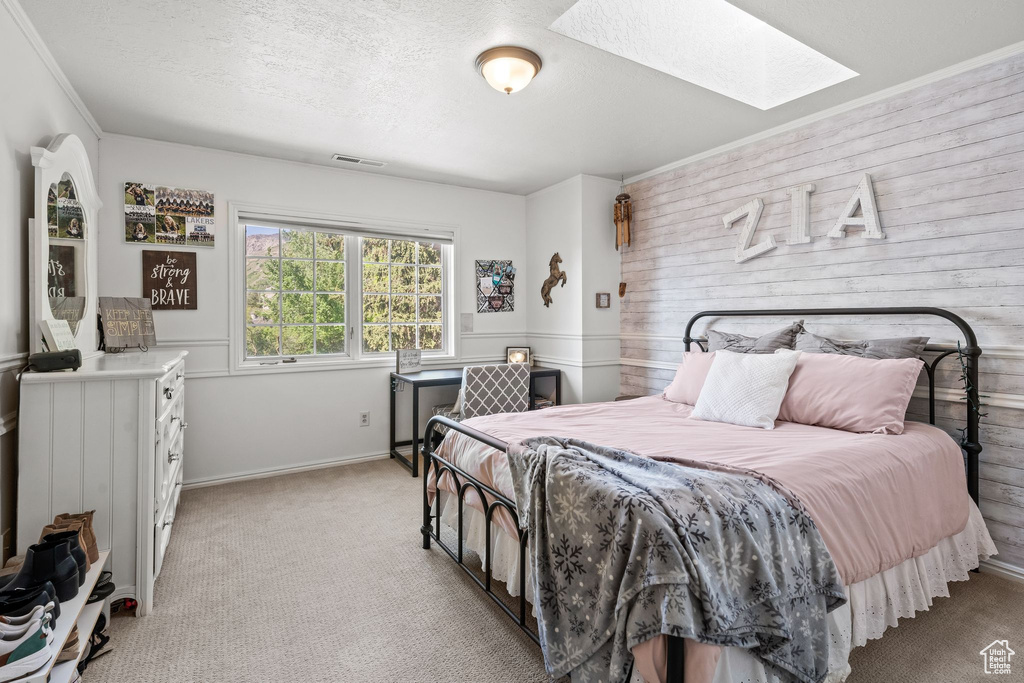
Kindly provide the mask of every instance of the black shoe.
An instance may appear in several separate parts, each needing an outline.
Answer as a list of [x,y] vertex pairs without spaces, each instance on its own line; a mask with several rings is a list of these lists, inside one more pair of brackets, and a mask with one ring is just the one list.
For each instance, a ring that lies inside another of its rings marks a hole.
[[81,546],[79,542],[79,530],[70,530],[66,531],[56,532],[45,535],[40,542],[58,542],[67,541],[69,545],[69,549],[71,556],[75,559],[78,569],[78,585],[81,586],[85,582],[88,569],[88,564],[86,552]]
[[46,541],[27,547],[25,560],[15,577],[4,589],[8,590],[15,588],[24,588],[50,581],[56,590],[56,596],[59,601],[64,602],[73,599],[78,593],[79,579],[77,562],[71,554],[68,540]]
[[26,589],[14,589],[10,592],[0,593],[0,616],[18,617],[29,613],[37,606],[45,606],[50,603],[54,604],[53,615],[53,620],[57,619],[60,614],[59,601],[53,598],[49,592],[54,590],[50,581],[44,584]]
[[24,587],[14,587],[9,585],[17,574],[2,577],[3,584],[0,588],[0,600],[6,599],[10,595],[23,595],[27,592],[33,592],[41,588],[45,590],[52,602],[59,602],[56,595],[56,590],[50,581],[46,581],[42,583]]

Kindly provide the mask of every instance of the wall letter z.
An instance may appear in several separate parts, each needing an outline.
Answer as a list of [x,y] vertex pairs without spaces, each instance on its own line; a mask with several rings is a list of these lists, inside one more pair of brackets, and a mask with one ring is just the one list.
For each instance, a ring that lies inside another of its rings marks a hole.
[[735,263],[742,263],[776,248],[777,244],[774,236],[770,236],[763,242],[751,247],[751,241],[764,208],[763,200],[756,198],[722,218],[726,229],[731,228],[733,224],[742,218],[747,217],[739,237],[739,241],[736,248]]

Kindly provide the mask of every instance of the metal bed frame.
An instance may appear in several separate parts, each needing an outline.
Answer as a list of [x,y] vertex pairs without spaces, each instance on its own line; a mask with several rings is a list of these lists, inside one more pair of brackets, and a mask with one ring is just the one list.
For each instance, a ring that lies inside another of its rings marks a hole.
[[[427,422],[422,451],[424,457],[422,547],[430,550],[432,538],[524,633],[539,644],[539,636],[527,623],[526,566],[527,531],[520,528],[515,502],[438,455],[434,449],[440,441],[440,426],[459,432],[494,449],[507,453],[509,444],[488,434],[443,417],[435,416]],[[925,349],[939,354],[924,365],[928,378],[929,423],[935,425],[935,370],[940,361],[956,353],[961,360],[967,411],[966,426],[960,445],[965,454],[968,494],[978,503],[979,439],[980,406],[978,388],[978,359],[982,352],[972,329],[961,317],[947,310],[931,307],[876,307],[872,308],[843,308],[703,311],[693,316],[686,325],[683,340],[687,352],[695,342],[706,352],[706,339],[691,337],[693,324],[703,318],[742,317],[825,317],[860,315],[875,316],[938,316],[955,324],[963,335],[966,345],[953,348],[930,345]],[[518,610],[514,611],[492,590],[491,527],[494,510],[504,508],[517,524],[519,549],[519,591]],[[484,506],[485,529],[484,580],[480,579],[464,561],[464,498],[468,489],[475,490]],[[436,488],[433,505],[430,500],[428,484],[432,467],[436,483],[445,472],[453,479],[458,497],[458,546],[454,550],[441,539],[440,489]],[[667,635],[667,681],[682,681],[684,668],[684,638]]]

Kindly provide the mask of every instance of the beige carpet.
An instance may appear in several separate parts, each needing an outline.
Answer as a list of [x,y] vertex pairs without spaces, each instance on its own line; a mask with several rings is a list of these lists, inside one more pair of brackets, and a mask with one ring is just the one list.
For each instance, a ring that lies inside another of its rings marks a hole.
[[[421,482],[396,463],[386,460],[319,471],[188,491],[183,494],[174,533],[156,589],[154,614],[147,618],[114,618],[111,627],[114,651],[91,664],[83,679],[87,683],[117,682],[176,683],[407,681],[547,681],[538,647],[512,625],[440,550],[422,551],[418,532]],[[996,638],[1007,638],[1021,655],[1015,674],[998,680],[1024,680],[1024,587],[984,574],[954,588],[954,600],[938,600],[933,609],[854,653],[852,683],[982,681],[980,649]]]

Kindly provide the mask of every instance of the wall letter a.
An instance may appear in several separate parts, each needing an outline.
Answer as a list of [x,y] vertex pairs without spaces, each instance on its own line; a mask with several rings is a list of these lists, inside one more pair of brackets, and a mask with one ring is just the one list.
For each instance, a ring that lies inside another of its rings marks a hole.
[[[870,239],[883,239],[885,236],[882,230],[877,211],[870,174],[864,173],[859,185],[835,224],[827,236],[833,238],[841,238],[846,237],[846,228],[853,226],[864,227],[863,237]],[[862,217],[854,217],[859,205]]]

